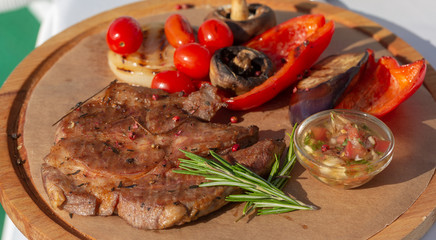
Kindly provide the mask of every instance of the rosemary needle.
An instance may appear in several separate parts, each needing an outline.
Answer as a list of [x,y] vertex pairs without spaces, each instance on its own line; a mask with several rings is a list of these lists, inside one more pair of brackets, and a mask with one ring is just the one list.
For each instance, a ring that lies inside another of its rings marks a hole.
[[286,194],[281,190],[285,185],[289,179],[289,175],[295,163],[295,153],[293,152],[292,137],[295,132],[295,126],[291,134],[289,135],[291,139],[289,149],[286,160],[281,169],[279,167],[279,159],[276,155],[276,160],[268,177],[266,180],[242,165],[237,163],[232,165],[226,161],[216,153],[212,151],[210,152],[215,160],[211,160],[185,151],[182,151],[188,159],[180,159],[179,169],[172,170],[177,173],[203,176],[207,181],[199,185],[200,187],[221,186],[230,186],[242,188],[246,191],[245,194],[236,194],[227,196],[225,200],[233,202],[246,202],[243,212],[243,217],[256,208],[258,215],[282,213],[298,210],[305,210],[314,209],[314,207],[303,203],[293,198]]

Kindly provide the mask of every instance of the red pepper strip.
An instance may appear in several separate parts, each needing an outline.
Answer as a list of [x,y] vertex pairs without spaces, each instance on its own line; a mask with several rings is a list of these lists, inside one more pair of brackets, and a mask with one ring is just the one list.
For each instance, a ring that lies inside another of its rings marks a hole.
[[325,25],[325,19],[323,15],[304,15],[289,20],[265,32],[247,43],[247,46],[264,52],[272,60],[276,70],[275,74],[266,80],[265,82],[246,93],[238,96],[224,99],[227,104],[229,109],[236,110],[245,110],[259,106],[275,97],[279,93],[299,79],[305,70],[309,69],[328,46],[334,32],[334,23],[331,21]]
[[368,61],[368,66],[365,72],[351,91],[345,94],[343,99],[335,108],[355,109],[369,113],[377,117],[381,117],[394,109],[400,104],[414,94],[423,83],[426,71],[426,63],[424,59],[416,61],[412,63],[400,66],[398,62],[392,57],[387,56],[381,57],[376,63],[373,55]]

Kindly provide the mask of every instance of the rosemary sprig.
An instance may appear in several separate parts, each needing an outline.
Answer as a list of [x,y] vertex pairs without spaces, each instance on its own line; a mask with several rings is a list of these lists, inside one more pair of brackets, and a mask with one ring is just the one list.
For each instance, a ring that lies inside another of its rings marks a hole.
[[[295,124],[291,134],[287,133],[288,137],[289,135],[290,143],[286,159],[282,168],[280,170],[279,167],[280,163],[279,158],[276,157],[274,165],[273,165],[267,181],[270,182],[279,189],[282,189],[286,184],[290,178],[290,174],[295,164],[296,160],[296,156],[294,152],[293,143],[293,138],[297,126]],[[241,217],[237,219],[237,221],[247,215],[255,209],[253,202],[248,201],[243,209],[243,213]],[[259,215],[268,214],[278,213],[282,213],[283,211],[279,209],[261,209],[257,211]],[[287,212],[286,210],[283,212]]]
[[279,169],[279,158],[277,157],[267,180],[256,174],[239,163],[232,165],[216,153],[212,151],[210,153],[216,161],[207,159],[186,151],[182,151],[188,159],[180,159],[179,169],[173,171],[177,173],[203,176],[207,181],[199,185],[200,187],[219,186],[228,186],[239,187],[245,190],[245,194],[237,194],[226,197],[226,201],[237,202],[247,202],[243,211],[243,217],[254,209],[258,209],[257,214],[259,215],[290,212],[296,210],[305,210],[314,209],[314,207],[303,203],[293,198],[286,194],[281,190],[285,185],[289,179],[289,175],[295,163],[295,153],[293,152],[292,137],[295,131],[295,126],[292,133],[291,138],[289,150],[283,168]]

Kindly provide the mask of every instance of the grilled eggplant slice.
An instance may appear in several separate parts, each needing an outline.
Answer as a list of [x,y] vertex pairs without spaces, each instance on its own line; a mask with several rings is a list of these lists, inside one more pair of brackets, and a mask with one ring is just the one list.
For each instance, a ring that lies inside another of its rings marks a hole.
[[289,114],[290,120],[293,124],[298,123],[314,113],[324,110],[333,108],[338,103],[347,87],[355,82],[366,65],[369,55],[368,51],[360,53],[349,53],[338,55],[332,55],[322,60],[311,68],[308,76],[298,82],[292,93],[289,106]]

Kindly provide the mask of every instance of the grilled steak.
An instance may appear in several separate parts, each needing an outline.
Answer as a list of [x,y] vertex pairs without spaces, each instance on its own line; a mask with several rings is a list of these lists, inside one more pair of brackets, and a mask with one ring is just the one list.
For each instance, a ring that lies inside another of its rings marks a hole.
[[[271,167],[275,154],[281,154],[286,146],[283,142],[270,140],[258,141],[258,128],[254,126],[246,127],[208,122],[223,105],[214,87],[207,85],[187,97],[183,97],[178,94],[168,94],[159,90],[114,83],[104,94],[86,103],[63,119],[58,126],[55,143],[50,152],[45,158],[41,169],[44,185],[52,206],[78,215],[110,215],[117,214],[135,227],[146,229],[162,229],[192,221],[223,206],[226,202],[223,198],[238,189],[227,187],[197,187],[201,182],[205,181],[203,177],[179,174],[172,172],[178,165],[178,159],[184,156],[180,149],[192,152],[198,155],[207,157],[211,149],[220,154],[230,162],[239,162],[259,174],[264,174]],[[238,144],[242,148],[235,152],[231,151],[233,144]]]

